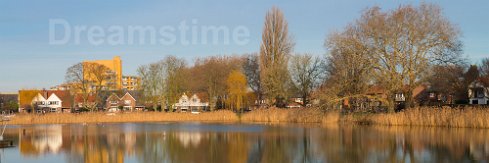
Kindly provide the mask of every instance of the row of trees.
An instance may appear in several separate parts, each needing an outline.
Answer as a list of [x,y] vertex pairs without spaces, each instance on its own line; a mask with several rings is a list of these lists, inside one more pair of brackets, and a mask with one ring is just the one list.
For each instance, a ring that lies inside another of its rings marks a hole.
[[[418,6],[406,5],[390,11],[383,11],[378,7],[369,8],[363,12],[362,16],[341,30],[328,36],[324,44],[327,51],[326,58],[309,54],[293,54],[294,42],[288,31],[288,24],[282,12],[275,6],[266,13],[259,53],[228,56],[214,56],[197,59],[191,66],[182,58],[169,56],[158,62],[138,67],[138,75],[142,78],[141,90],[144,100],[156,107],[160,105],[170,108],[184,92],[198,93],[203,100],[210,101],[211,109],[230,108],[238,109],[248,106],[255,101],[280,107],[284,107],[289,96],[299,96],[303,98],[303,105],[307,105],[312,96],[330,106],[339,104],[344,101],[354,104],[366,99],[374,99],[384,102],[392,111],[395,105],[394,96],[398,93],[404,93],[408,107],[414,105],[413,90],[422,83],[429,83],[435,88],[450,94],[456,94],[461,98],[467,98],[466,92],[468,84],[480,76],[473,77],[474,69],[479,71],[477,67],[467,67],[462,56],[462,44],[460,40],[460,31],[442,15],[441,9],[438,5],[422,3]],[[98,92],[102,82],[96,80],[88,82],[93,89],[83,90],[85,82],[80,82],[79,65],[76,65],[68,70],[67,79],[70,83],[77,81],[81,84],[78,89],[84,92]],[[388,97],[371,96],[367,91],[376,86],[381,86]],[[487,59],[480,69],[483,74],[489,74],[489,62]],[[98,79],[95,74],[92,79]]]
[[[236,92],[235,88],[240,88],[240,86],[231,86],[229,91],[226,86],[226,82],[238,84],[242,84],[239,80],[240,74],[233,73],[230,77],[231,72],[236,71],[240,68],[242,58],[238,57],[234,57],[218,56],[200,59],[196,60],[193,66],[188,66],[187,62],[182,58],[178,58],[174,56],[168,56],[162,60],[148,65],[139,66],[138,70],[138,74],[141,78],[141,90],[144,100],[151,103],[156,107],[159,105],[167,108],[172,109],[171,105],[177,102],[177,101],[183,93],[199,93],[200,98],[210,102],[212,109],[219,108],[223,108],[225,103],[224,99],[227,98],[229,92]],[[246,82],[242,83],[246,87]]]
[[[313,91],[319,86],[324,76],[324,62],[320,57],[307,54],[291,55],[294,44],[288,33],[288,25],[283,14],[279,9],[274,7],[266,15],[259,54],[249,54],[229,57],[223,56],[217,56],[199,59],[191,66],[186,66],[185,60],[170,56],[157,63],[142,66],[137,70],[142,78],[142,93],[155,104],[166,106],[173,104],[183,92],[204,92],[205,98],[209,100],[212,108],[231,108],[239,109],[248,106],[256,101],[260,103],[272,104],[283,108],[287,103],[286,99],[292,95],[299,96],[308,99]],[[305,99],[304,106],[309,102]],[[253,92],[249,93],[248,88]]]
[[[170,109],[172,104],[176,103],[183,93],[196,93],[206,101],[209,101],[212,109],[217,109],[228,108],[239,109],[253,104],[257,101],[268,101],[266,97],[269,97],[274,104],[283,106],[286,102],[285,99],[291,95],[296,95],[306,97],[310,97],[310,93],[320,84],[319,79],[322,74],[321,68],[325,66],[321,58],[310,55],[297,55],[292,57],[290,66],[281,70],[285,75],[271,71],[271,75],[261,72],[258,54],[244,54],[246,55],[222,56],[215,56],[197,59],[190,67],[183,58],[178,58],[174,56],[168,56],[164,59],[155,63],[141,66],[138,69],[138,73],[142,80],[140,89],[145,101],[154,105],[153,107],[161,106],[165,106]],[[261,79],[262,76],[269,76],[269,79]],[[268,85],[261,84],[268,81]]]

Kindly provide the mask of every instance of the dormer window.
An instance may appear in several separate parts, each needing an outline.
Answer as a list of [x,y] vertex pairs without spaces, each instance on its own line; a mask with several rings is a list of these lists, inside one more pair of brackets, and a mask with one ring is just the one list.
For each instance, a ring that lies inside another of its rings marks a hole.
[[476,91],[476,96],[479,98],[483,98],[484,97],[484,93],[483,90],[479,89]]

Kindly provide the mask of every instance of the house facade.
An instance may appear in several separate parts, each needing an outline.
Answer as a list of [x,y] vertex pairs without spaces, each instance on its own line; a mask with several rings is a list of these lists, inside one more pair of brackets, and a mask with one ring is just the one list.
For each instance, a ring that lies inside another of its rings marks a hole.
[[133,111],[138,108],[140,108],[136,106],[136,99],[128,92],[127,92],[121,97],[120,98],[117,94],[113,93],[105,100],[105,109],[110,112],[114,112],[121,111],[121,109],[125,111]]
[[185,93],[180,97],[180,98],[177,103],[173,104],[175,105],[173,106],[176,111],[182,112],[193,111],[191,112],[200,111],[206,110],[209,106],[209,103],[205,102],[201,102],[200,98],[195,94],[189,98]]
[[70,95],[68,91],[48,91],[44,90],[40,92],[31,100],[31,104],[33,107],[34,111],[39,112],[70,112],[72,107],[72,100]]
[[476,80],[470,84],[468,88],[469,104],[478,105],[487,105],[489,101],[489,89],[488,84],[485,83],[479,80]]

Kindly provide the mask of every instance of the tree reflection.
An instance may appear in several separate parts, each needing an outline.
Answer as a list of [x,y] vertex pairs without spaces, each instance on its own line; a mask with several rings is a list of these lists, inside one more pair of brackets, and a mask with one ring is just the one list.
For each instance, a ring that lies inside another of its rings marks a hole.
[[304,126],[286,127],[279,125],[261,125],[258,131],[236,131],[231,128],[221,129],[227,125],[205,124],[194,124],[196,128],[210,128],[210,130],[190,130],[184,127],[156,124],[142,124],[107,124],[71,125],[45,125],[25,126],[7,129],[5,136],[14,140],[22,157],[34,157],[41,160],[46,153],[66,158],[66,162],[123,162],[127,161],[146,162],[229,162],[233,163],[256,162],[383,162],[458,162],[489,161],[489,130],[473,129],[393,127],[339,126]]

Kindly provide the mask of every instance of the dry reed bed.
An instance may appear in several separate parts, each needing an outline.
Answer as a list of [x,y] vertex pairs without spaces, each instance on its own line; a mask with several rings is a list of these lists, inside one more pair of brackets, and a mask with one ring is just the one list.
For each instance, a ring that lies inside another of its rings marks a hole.
[[353,114],[344,115],[341,119],[342,123],[374,124],[378,125],[401,126],[427,126],[450,127],[482,128],[489,128],[489,110],[482,108],[475,108],[469,107],[461,109],[441,108],[425,108],[415,108],[396,113],[374,114],[357,115]]
[[[422,127],[413,127],[391,126],[387,127],[383,126],[372,126],[373,129],[382,133],[388,133],[394,135],[397,137],[402,137],[408,139],[412,142],[418,144],[446,145],[457,146],[465,145],[470,144],[489,144],[489,130],[485,129],[465,128],[456,128]],[[455,147],[451,149],[457,149]],[[464,147],[458,147],[462,149]]]
[[83,113],[79,114],[63,113],[53,113],[41,115],[33,114],[19,114],[12,118],[9,124],[42,124],[65,123],[98,123],[109,122],[107,123],[116,122],[147,122],[170,121],[213,121],[238,122],[239,120],[235,113],[225,110],[221,110],[223,111],[206,112],[198,114],[184,113],[174,113],[152,112],[143,112],[121,113],[112,114],[99,112],[93,113]]
[[288,123],[337,123],[339,119],[339,114],[335,112],[325,112],[320,109],[316,108],[301,108],[285,109],[272,108],[268,109],[261,109],[253,111],[246,113],[241,117],[241,121],[248,122],[264,122],[279,123],[283,122]]
[[114,122],[147,122],[170,121],[178,121],[182,122],[189,121],[239,122],[255,122],[278,123],[311,123],[334,124],[346,124],[350,123],[359,124],[388,125],[386,126],[427,126],[450,127],[477,128],[489,128],[489,109],[476,108],[454,109],[446,108],[442,109],[426,108],[415,108],[396,113],[372,114],[351,114],[341,115],[337,112],[326,112],[317,108],[303,108],[285,109],[272,108],[268,109],[261,109],[252,111],[238,116],[234,113],[227,110],[223,110],[211,112],[205,112],[200,114],[180,113],[145,112],[123,113],[118,113],[114,115],[109,115],[106,113],[92,113],[74,114],[66,113],[38,115],[34,114],[20,114],[11,119],[10,124],[38,124],[61,123],[91,123]]
[[315,108],[285,109],[272,108],[270,109],[265,109],[255,110],[244,114],[240,117],[231,111],[225,110],[210,112],[206,112],[198,114],[182,113],[145,112],[121,113],[112,114],[99,112],[93,113],[83,113],[79,114],[63,113],[53,113],[41,115],[35,114],[19,114],[10,120],[9,124],[41,124],[64,123],[87,123],[120,122],[147,122],[170,121],[178,121],[182,122],[189,121],[205,121],[228,122],[251,122],[292,123],[337,123],[339,119],[339,114],[331,112],[326,113],[319,109]]

